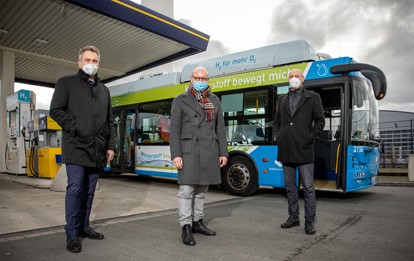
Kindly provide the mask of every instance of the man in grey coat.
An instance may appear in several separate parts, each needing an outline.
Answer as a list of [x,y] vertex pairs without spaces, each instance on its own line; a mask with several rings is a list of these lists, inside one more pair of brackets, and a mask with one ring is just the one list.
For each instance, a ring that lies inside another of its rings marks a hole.
[[196,67],[190,77],[190,84],[188,90],[174,99],[172,104],[170,132],[170,145],[172,162],[178,170],[178,183],[180,186],[178,196],[179,219],[182,230],[182,240],[184,244],[194,246],[196,243],[192,233],[200,233],[206,235],[212,236],[216,235],[215,231],[208,228],[203,224],[205,192],[206,193],[210,184],[221,184],[221,177],[220,168],[226,165],[228,156],[226,136],[224,126],[224,122],[220,100],[217,96],[210,92],[208,73],[204,67]]
[[298,169],[301,178],[304,195],[305,207],[305,232],[311,235],[315,233],[316,200],[313,177],[314,173],[314,142],[322,131],[325,124],[324,114],[321,99],[319,94],[314,92],[308,91],[303,88],[304,77],[302,71],[298,69],[293,69],[289,74],[289,82],[290,86],[289,93],[281,97],[279,100],[273,128],[273,136],[278,146],[278,161],[283,163],[285,185],[288,202],[288,209],[289,217],[287,221],[280,226],[283,228],[289,228],[300,225],[299,218],[298,192],[296,185],[296,169]]

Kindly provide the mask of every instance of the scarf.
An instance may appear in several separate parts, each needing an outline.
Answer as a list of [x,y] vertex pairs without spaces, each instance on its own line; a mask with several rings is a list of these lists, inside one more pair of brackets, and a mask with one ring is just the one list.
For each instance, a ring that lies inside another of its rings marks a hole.
[[210,87],[207,87],[204,91],[200,92],[196,91],[190,83],[189,89],[190,93],[194,96],[205,112],[206,114],[207,121],[210,121],[215,120],[216,116],[216,111],[214,106],[210,99],[208,97],[210,94]]

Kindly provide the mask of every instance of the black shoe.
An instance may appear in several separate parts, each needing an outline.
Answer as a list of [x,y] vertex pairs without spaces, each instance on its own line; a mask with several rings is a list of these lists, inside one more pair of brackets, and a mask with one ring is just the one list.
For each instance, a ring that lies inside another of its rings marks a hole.
[[68,237],[67,240],[67,250],[69,250],[71,252],[77,253],[81,252],[82,248],[81,243],[78,237],[76,236],[72,236],[74,237]]
[[309,221],[305,221],[305,230],[306,234],[312,235],[315,234],[316,231],[314,226],[314,222]]
[[206,227],[203,223],[202,219],[201,219],[198,221],[193,222],[192,232],[195,233],[200,233],[204,235],[213,236],[217,235],[216,234],[216,232]]
[[183,243],[190,246],[194,246],[196,243],[196,242],[192,234],[191,227],[189,224],[182,226],[182,239]]
[[83,237],[87,237],[88,238],[101,240],[104,239],[104,235],[95,231],[94,231],[92,227],[89,226],[80,231],[79,235]]
[[281,224],[281,228],[288,229],[286,228],[291,228],[295,226],[299,226],[300,224],[299,218],[297,218],[289,217],[287,221],[286,222]]

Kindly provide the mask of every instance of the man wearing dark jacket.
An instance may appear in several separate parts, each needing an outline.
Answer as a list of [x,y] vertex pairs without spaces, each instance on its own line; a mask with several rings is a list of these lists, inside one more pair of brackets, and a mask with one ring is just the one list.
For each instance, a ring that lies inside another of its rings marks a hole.
[[303,88],[304,77],[302,71],[298,69],[293,69],[289,74],[289,82],[290,86],[289,93],[281,97],[278,103],[273,129],[273,137],[278,147],[278,161],[283,162],[284,174],[284,179],[288,202],[288,209],[289,217],[287,221],[280,226],[283,228],[289,228],[300,225],[299,218],[298,192],[296,185],[296,170],[298,167],[302,183],[305,205],[305,232],[311,235],[315,233],[316,199],[313,181],[314,169],[314,148],[313,144],[324,128],[325,122],[321,99],[318,93],[308,91]]
[[89,225],[89,219],[96,186],[100,172],[107,162],[112,160],[114,156],[114,140],[115,132],[112,115],[112,110],[109,90],[99,79],[97,74],[100,58],[99,50],[93,46],[86,46],[80,49],[78,62],[79,70],[77,74],[61,78],[57,81],[50,107],[50,115],[62,128],[62,147],[63,161],[66,165],[68,182],[65,201],[66,223],[65,229],[67,237],[67,249],[72,252],[80,252],[82,248],[79,236],[95,239],[103,239],[104,235],[93,230]]

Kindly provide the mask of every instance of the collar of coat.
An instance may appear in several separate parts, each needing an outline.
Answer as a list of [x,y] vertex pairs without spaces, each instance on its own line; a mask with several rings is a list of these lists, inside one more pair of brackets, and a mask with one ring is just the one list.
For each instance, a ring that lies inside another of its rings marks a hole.
[[[87,84],[89,79],[90,78],[88,74],[87,74],[81,69],[79,69],[78,71],[78,75],[82,78],[80,79],[84,80]],[[99,83],[100,79],[97,73],[95,76],[95,80],[94,85],[98,84],[97,83],[98,81]]]
[[[296,114],[306,101],[310,98],[311,98],[311,94],[309,90],[303,89],[302,94],[300,97],[300,98],[296,107],[296,109],[294,114]],[[286,94],[283,99],[282,104],[285,109],[289,114],[290,116],[290,111],[288,99],[288,94]],[[294,116],[293,114],[292,117]]]
[[[182,94],[183,99],[181,100],[199,114],[203,116],[203,118],[205,117],[205,113],[201,106],[193,95],[188,91]],[[215,107],[216,109],[218,105],[217,103],[217,99],[216,96],[212,93],[210,93],[209,98]]]

